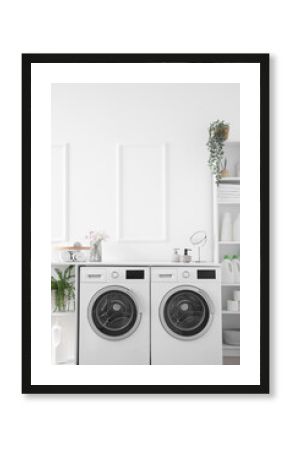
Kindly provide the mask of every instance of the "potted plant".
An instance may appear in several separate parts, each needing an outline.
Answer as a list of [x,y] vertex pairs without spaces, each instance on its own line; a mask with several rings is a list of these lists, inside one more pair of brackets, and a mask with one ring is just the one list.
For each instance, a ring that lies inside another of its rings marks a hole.
[[73,303],[73,308],[70,307],[72,300],[74,301],[75,297],[74,277],[74,273],[72,272],[74,268],[71,264],[63,272],[57,268],[55,268],[56,277],[51,276],[51,285],[52,299],[54,304],[53,309],[55,311],[59,311],[63,312],[65,311],[74,310],[74,302]]
[[228,137],[229,133],[229,124],[224,121],[216,120],[210,124],[209,131],[209,139],[207,143],[208,148],[210,153],[208,161],[209,166],[216,179],[216,182],[218,185],[222,177],[221,173],[222,169],[222,165],[221,164],[224,156],[224,152],[223,150],[224,144]]

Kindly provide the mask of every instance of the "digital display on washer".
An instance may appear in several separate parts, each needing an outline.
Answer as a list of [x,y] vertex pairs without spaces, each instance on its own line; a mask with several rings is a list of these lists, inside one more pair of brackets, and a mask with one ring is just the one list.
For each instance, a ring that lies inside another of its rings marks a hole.
[[144,270],[126,270],[126,279],[143,279],[145,278],[145,274]]
[[197,278],[200,279],[216,279],[216,271],[214,270],[197,270]]

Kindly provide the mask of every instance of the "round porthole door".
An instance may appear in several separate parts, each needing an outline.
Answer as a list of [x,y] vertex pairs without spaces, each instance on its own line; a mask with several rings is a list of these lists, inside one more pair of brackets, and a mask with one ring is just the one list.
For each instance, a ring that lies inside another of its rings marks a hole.
[[163,299],[160,306],[160,319],[163,326],[166,331],[177,339],[195,339],[201,337],[208,329],[212,320],[213,312],[213,305],[207,294],[199,289],[185,286],[174,289],[168,293]]
[[141,314],[138,309],[136,300],[132,292],[127,289],[120,286],[110,286],[110,288],[104,288],[96,293],[91,300],[88,309],[88,319],[93,331],[104,338],[119,340],[130,336],[135,331],[139,324],[141,319]]

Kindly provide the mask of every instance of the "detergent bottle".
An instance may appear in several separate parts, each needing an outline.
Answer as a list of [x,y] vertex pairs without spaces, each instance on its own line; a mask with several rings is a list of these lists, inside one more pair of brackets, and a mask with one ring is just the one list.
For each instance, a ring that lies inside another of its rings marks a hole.
[[233,265],[229,256],[227,255],[225,255],[223,261],[221,265],[221,275],[222,283],[225,284],[233,284],[234,282]]
[[233,275],[234,282],[235,284],[239,284],[240,282],[240,263],[239,258],[237,255],[233,255],[232,259]]

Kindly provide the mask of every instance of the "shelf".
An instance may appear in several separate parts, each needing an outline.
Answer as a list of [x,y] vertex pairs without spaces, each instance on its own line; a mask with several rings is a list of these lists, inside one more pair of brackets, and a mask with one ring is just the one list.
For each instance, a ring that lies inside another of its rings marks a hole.
[[217,201],[217,204],[220,205],[225,205],[229,206],[234,205],[240,205],[240,201],[226,202],[228,201],[224,202],[226,201]]
[[240,346],[229,345],[227,344],[223,344],[223,356],[240,356]]
[[92,248],[89,246],[59,246],[54,248],[57,250],[69,250],[74,251],[89,250]]
[[57,365],[76,365],[76,361],[74,357],[61,361],[57,361],[56,364]]
[[240,245],[240,241],[218,241],[219,245]]
[[69,311],[65,312],[57,311],[53,311],[55,312],[51,312],[51,314],[53,317],[60,316],[70,316],[75,314],[75,311]]
[[240,311],[234,311],[222,310],[222,314],[229,315],[240,315]]
[[220,182],[220,183],[227,182],[240,182],[240,177],[225,177],[221,179]]
[[73,266],[77,266],[77,264],[81,264],[82,263],[78,263],[74,261],[70,261],[72,262],[51,262],[51,265],[52,267],[57,266],[68,266],[72,265]]

